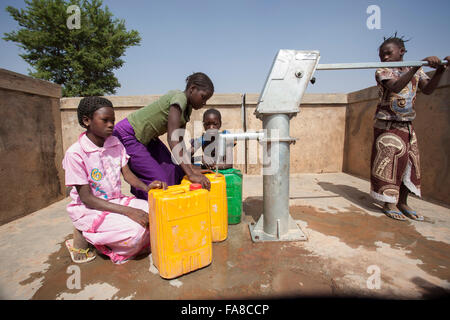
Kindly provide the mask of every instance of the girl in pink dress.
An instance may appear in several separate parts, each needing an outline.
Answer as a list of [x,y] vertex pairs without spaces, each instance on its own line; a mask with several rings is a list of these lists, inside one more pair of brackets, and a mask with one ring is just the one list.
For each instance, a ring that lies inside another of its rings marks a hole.
[[73,201],[66,207],[74,226],[74,238],[65,242],[73,261],[77,263],[88,262],[95,258],[95,254],[89,251],[89,244],[93,245],[101,253],[108,256],[116,264],[124,263],[134,256],[149,250],[148,207],[147,201],[126,196],[121,193],[121,185],[120,174],[122,173],[125,181],[135,188],[148,192],[151,188],[165,188],[166,184],[156,181],[147,186],[132,173],[127,164],[129,157],[120,141],[112,135],[115,119],[113,105],[109,100],[99,97],[86,97],[80,101],[77,112],[80,125],[87,129],[67,151],[63,160],[66,185],[72,187],[70,194]]

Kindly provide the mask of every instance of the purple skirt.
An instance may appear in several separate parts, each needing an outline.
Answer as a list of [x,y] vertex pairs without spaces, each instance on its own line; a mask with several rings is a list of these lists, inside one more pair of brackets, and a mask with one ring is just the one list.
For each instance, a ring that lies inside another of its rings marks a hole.
[[[147,146],[143,144],[136,139],[134,129],[126,118],[116,124],[114,128],[113,135],[119,139],[125,147],[127,153],[130,157],[128,164],[134,174],[147,185],[156,180],[166,182],[168,186],[179,184],[185,174],[182,168],[172,161],[170,151],[159,138],[152,139]],[[139,199],[148,200],[148,194],[142,190],[131,187],[131,193]]]

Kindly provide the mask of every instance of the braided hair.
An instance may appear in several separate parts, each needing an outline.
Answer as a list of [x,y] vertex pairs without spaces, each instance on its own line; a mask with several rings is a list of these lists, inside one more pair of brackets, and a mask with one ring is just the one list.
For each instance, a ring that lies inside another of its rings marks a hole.
[[405,46],[405,42],[409,41],[411,39],[406,40],[403,36],[397,36],[397,32],[395,32],[394,35],[387,38],[385,37],[383,37],[384,40],[382,44],[381,44],[378,49],[379,53],[381,49],[384,45],[391,43],[395,44],[396,45],[400,48],[401,48],[405,49],[405,53],[407,52]]
[[203,90],[208,91],[214,92],[214,87],[213,83],[209,77],[205,74],[201,72],[197,72],[190,75],[186,78],[186,86],[185,90],[187,90],[190,86],[194,85]]
[[221,113],[216,109],[212,108],[207,110],[203,113],[203,121],[205,121],[206,117],[210,114],[214,114],[218,119],[220,123],[222,122],[221,117]]
[[103,107],[109,107],[113,108],[112,102],[105,98],[94,96],[90,96],[92,97],[86,97],[82,98],[78,105],[77,112],[79,124],[84,128],[86,128],[85,124],[83,122],[83,117],[85,116],[91,119],[92,119],[94,112]]

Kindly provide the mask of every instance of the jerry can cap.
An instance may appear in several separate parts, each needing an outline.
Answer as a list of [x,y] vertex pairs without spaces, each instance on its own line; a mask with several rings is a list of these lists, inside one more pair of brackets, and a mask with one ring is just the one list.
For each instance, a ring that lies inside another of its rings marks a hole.
[[191,186],[189,187],[191,191],[195,190],[202,189],[202,185],[197,183],[193,183],[189,185]]

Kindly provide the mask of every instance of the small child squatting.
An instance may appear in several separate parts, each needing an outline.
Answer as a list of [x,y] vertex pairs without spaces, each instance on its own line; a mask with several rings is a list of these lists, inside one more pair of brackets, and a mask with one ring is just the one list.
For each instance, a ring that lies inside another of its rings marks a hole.
[[[228,169],[233,167],[232,160],[232,153],[227,159],[228,151],[228,145],[227,148],[227,153],[220,160],[216,154],[216,149],[218,145],[217,139],[219,135],[219,131],[222,125],[221,113],[217,110],[212,108],[207,110],[203,114],[203,125],[205,132],[202,136],[196,139],[191,139],[191,161],[193,164],[195,160],[193,154],[201,147],[203,152],[201,168],[212,170],[219,170]],[[222,133],[228,133],[225,129]]]

